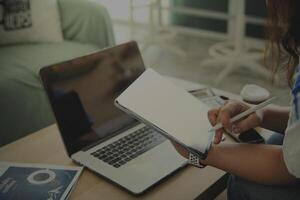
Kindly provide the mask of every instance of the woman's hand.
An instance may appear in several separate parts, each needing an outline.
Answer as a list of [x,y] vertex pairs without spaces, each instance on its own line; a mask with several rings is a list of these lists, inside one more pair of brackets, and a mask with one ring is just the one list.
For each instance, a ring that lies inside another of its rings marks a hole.
[[210,110],[208,113],[208,118],[210,122],[213,126],[220,122],[223,126],[224,128],[217,130],[216,131],[214,143],[218,145],[221,141],[224,130],[224,129],[232,133],[238,134],[245,131],[258,126],[262,123],[261,118],[255,113],[252,114],[234,123],[230,123],[230,119],[236,115],[240,113],[245,111],[250,108],[250,106],[244,103],[238,101],[232,100],[226,102],[224,106]]
[[[208,118],[210,122],[213,126],[220,122],[222,123],[224,128],[216,131],[214,143],[218,144],[221,142],[224,129],[233,133],[237,134],[248,130],[255,127],[260,126],[261,122],[261,119],[254,113],[239,121],[232,124],[230,123],[230,119],[236,115],[250,108],[250,106],[244,103],[237,101],[231,100],[226,102],[224,106],[210,110],[208,113]],[[172,142],[172,143],[175,148],[183,157],[188,158],[189,154],[187,150],[180,145],[174,142]],[[200,131],[199,134],[201,134]]]

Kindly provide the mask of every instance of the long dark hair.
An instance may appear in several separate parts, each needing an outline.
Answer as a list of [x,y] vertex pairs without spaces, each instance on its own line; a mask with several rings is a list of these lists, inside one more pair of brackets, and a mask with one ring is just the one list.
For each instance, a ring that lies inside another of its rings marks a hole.
[[267,48],[267,52],[269,52],[271,62],[269,64],[273,66],[274,72],[277,72],[281,65],[287,71],[287,75],[288,81],[291,87],[293,75],[296,67],[299,63],[300,32],[300,14],[297,13],[300,9],[300,0],[267,0],[268,20],[267,26],[268,28],[268,32],[267,34],[269,41]]

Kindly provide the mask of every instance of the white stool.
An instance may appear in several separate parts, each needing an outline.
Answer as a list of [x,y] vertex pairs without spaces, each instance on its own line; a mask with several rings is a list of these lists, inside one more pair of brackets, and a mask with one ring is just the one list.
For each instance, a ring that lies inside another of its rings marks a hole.
[[212,58],[207,59],[201,62],[201,66],[216,66],[225,65],[225,67],[218,75],[214,82],[218,86],[226,77],[234,71],[242,67],[249,69],[252,71],[265,77],[270,77],[271,73],[264,66],[259,63],[263,58],[264,54],[262,50],[258,48],[251,48],[250,46],[246,46],[244,42],[246,26],[245,4],[245,0],[230,0],[230,13],[234,18],[228,20],[235,20],[229,26],[230,41],[218,43],[210,47],[209,54]]
[[[175,54],[181,58],[185,58],[187,56],[185,51],[184,50],[168,41],[168,39],[169,39],[175,36],[176,32],[171,30],[166,31],[165,29],[162,29],[162,15],[161,0],[149,0],[145,2],[147,3],[142,4],[138,1],[141,4],[136,4],[135,5],[134,0],[130,0],[129,9],[130,17],[129,22],[130,20],[131,38],[133,38],[135,22],[134,17],[134,11],[139,8],[149,8],[149,33],[147,37],[143,40],[143,46],[141,50],[144,51],[148,48],[153,45],[157,45],[161,47],[163,49],[165,49]],[[155,21],[155,11],[157,11],[157,21]]]

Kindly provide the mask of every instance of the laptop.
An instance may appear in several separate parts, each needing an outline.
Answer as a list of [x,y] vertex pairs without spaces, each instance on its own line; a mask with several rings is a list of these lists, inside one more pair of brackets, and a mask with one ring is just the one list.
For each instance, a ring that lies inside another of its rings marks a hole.
[[136,42],[130,42],[111,48],[107,49],[61,63],[42,68],[40,72],[41,79],[50,102],[62,138],[67,152],[71,159],[113,182],[132,193],[137,195],[141,194],[164,178],[186,165],[187,161],[176,152],[170,141],[149,127],[116,108],[114,104],[115,99],[134,81],[146,70],[139,50]]

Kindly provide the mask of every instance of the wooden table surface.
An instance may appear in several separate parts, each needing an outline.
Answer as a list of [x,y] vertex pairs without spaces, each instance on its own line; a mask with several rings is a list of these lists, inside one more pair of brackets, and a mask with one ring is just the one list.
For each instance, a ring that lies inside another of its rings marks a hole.
[[[83,172],[75,188],[70,197],[70,199],[80,199],[84,200],[103,199],[107,200],[114,199],[114,200],[121,199],[195,199],[223,176],[226,172],[210,167],[208,167],[201,169],[188,166],[180,170],[149,190],[149,191],[139,197],[135,197],[119,187],[86,169]],[[61,165],[73,166],[75,165],[67,155],[65,150],[56,125],[53,125],[48,127],[14,142],[5,146],[0,149],[0,160],[3,161],[27,163],[37,163]]]
[[[187,166],[168,177],[157,185],[152,188],[142,195],[137,197],[130,194],[126,191],[115,185],[109,181],[97,175],[86,169],[83,172],[75,188],[70,197],[70,199],[78,200],[80,199],[84,200],[103,199],[107,200],[128,199],[170,199],[174,200],[179,199],[194,199],[204,194],[212,193],[216,188],[212,187],[221,187],[216,183],[220,183],[220,178],[225,176],[225,172],[212,167],[207,167],[203,169]],[[56,125],[52,125],[35,133],[29,135],[12,143],[0,148],[0,160],[3,161],[27,163],[39,163],[71,166],[75,165],[67,155],[65,150]],[[175,80],[176,82],[188,89],[194,89],[199,88],[199,84],[192,84],[189,82]],[[230,97],[239,97],[235,95]],[[226,184],[223,180],[223,186]],[[225,92],[224,94],[231,95]]]

